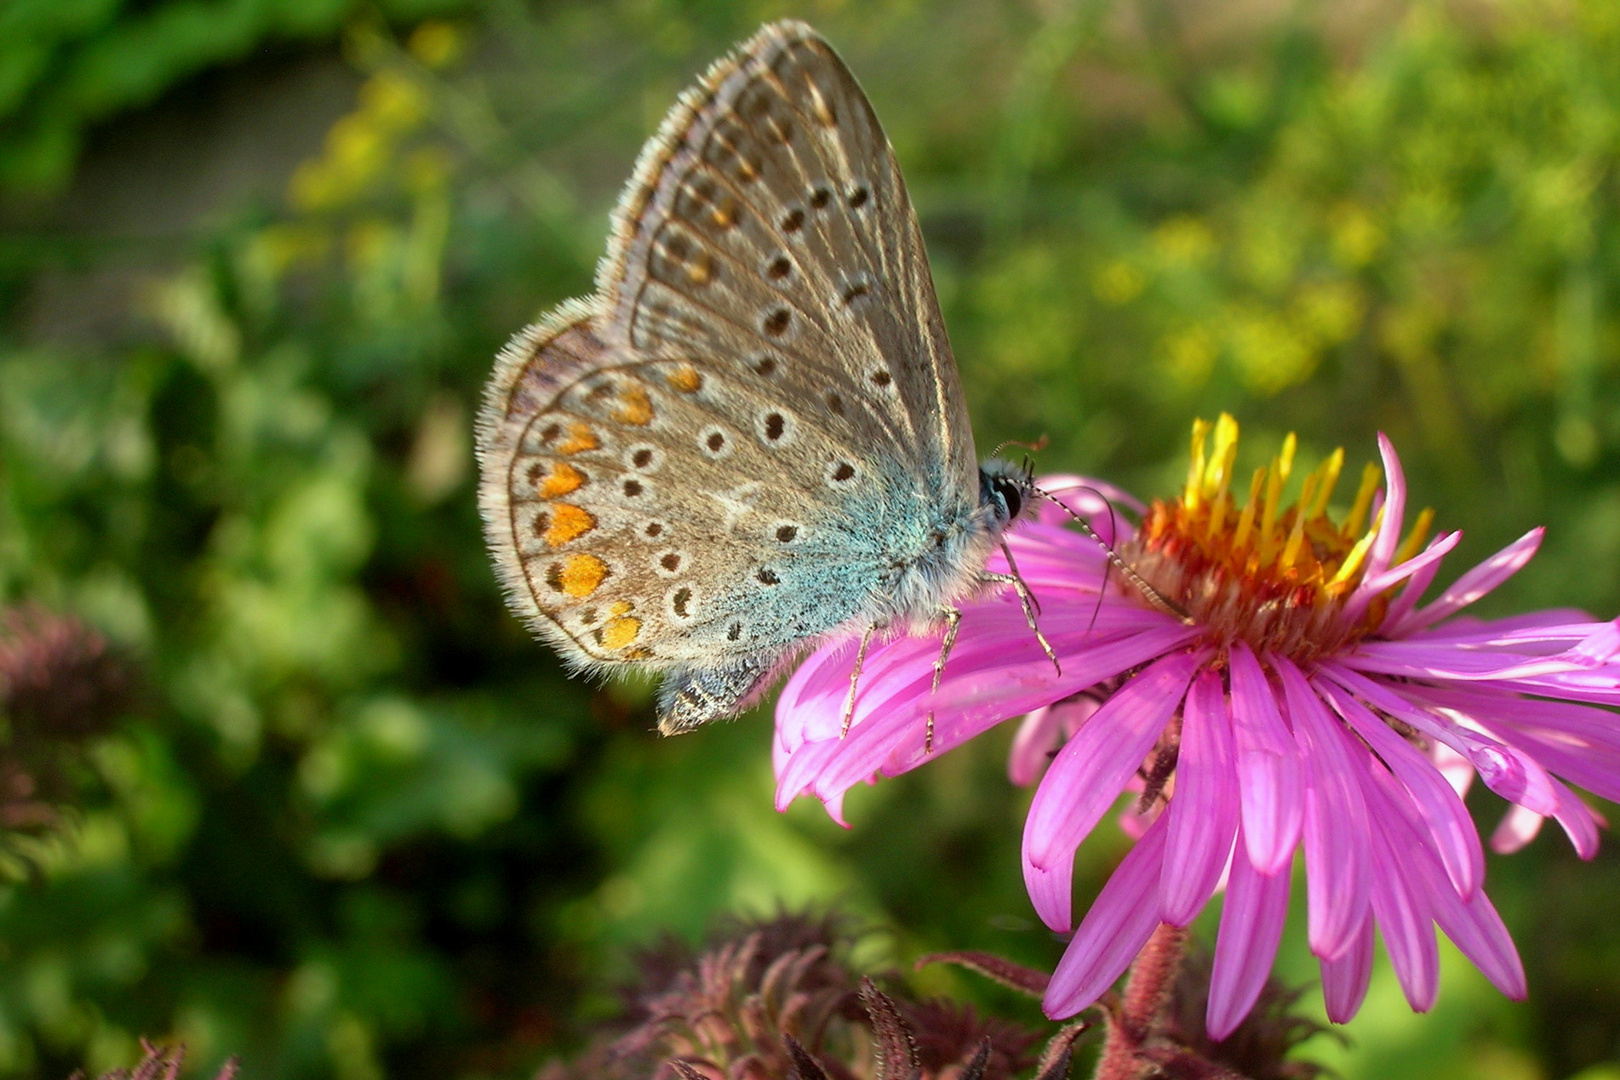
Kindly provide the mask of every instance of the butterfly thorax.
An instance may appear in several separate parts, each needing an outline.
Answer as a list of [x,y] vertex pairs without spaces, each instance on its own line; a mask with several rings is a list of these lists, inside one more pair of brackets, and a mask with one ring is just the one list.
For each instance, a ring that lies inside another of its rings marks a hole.
[[894,574],[879,585],[872,600],[875,611],[858,613],[857,621],[874,614],[905,625],[933,622],[939,614],[982,587],[982,573],[990,555],[1026,504],[1027,477],[1020,468],[993,459],[980,467],[977,500],[963,502],[954,514],[943,514],[912,529],[905,545],[896,544],[893,560]]

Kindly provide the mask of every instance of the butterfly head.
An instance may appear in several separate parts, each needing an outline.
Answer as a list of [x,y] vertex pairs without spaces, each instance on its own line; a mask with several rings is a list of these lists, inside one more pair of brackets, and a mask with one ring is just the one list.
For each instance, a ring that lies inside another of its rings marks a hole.
[[1033,493],[1033,476],[1028,462],[1018,465],[992,458],[980,466],[980,487],[981,503],[989,508],[997,524],[1004,528],[1017,519],[1023,509],[1030,504]]

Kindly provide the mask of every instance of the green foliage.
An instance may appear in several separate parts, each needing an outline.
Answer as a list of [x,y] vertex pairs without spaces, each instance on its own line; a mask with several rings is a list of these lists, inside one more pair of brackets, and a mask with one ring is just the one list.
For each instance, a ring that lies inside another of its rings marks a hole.
[[163,92],[212,67],[246,60],[255,49],[329,39],[348,21],[367,12],[410,21],[463,8],[466,0],[385,0],[365,5],[352,0],[170,0],[145,4],[132,0],[8,0],[0,9],[0,188],[19,193],[49,193],[69,179],[87,127],[153,101]]
[[[35,852],[36,877],[0,888],[0,1074],[45,1077],[135,1061],[139,1034],[185,1038],[198,1071],[240,1051],[247,1077],[518,1076],[580,1037],[582,1019],[604,1012],[623,946],[670,928],[693,938],[720,912],[835,899],[895,932],[875,947],[900,962],[929,949],[982,949],[1049,966],[1059,951],[1024,899],[1016,847],[1027,797],[1004,782],[1006,732],[849,798],[847,832],[810,804],[774,813],[765,716],[668,742],[651,736],[646,685],[575,682],[506,615],[482,549],[471,489],[470,421],[491,356],[507,335],[557,301],[589,290],[609,208],[641,142],[695,70],[781,8],[769,3],[456,4],[466,23],[423,22],[397,41],[353,4],[302,0],[16,1],[0,8],[0,175],[29,189],[67,178],[82,128],[266,41],[328,41],[337,26],[364,81],[352,107],[272,206],[248,206],[153,276],[136,334],[72,347],[31,327],[27,296],[56,265],[56,248],[8,244],[0,328],[0,601],[31,600],[87,618],[144,666],[139,718],[95,747],[76,829]],[[1143,0],[1008,6],[899,0],[801,9],[844,51],[890,130],[921,216],[982,444],[1050,435],[1042,470],[1083,469],[1152,496],[1171,490],[1192,417],[1234,412],[1256,462],[1298,429],[1303,463],[1345,443],[1354,469],[1381,427],[1401,448],[1418,501],[1470,535],[1460,556],[1478,558],[1537,523],[1550,526],[1543,555],[1494,605],[1579,604],[1609,615],[1620,601],[1620,246],[1617,242],[1620,20],[1605,0],[1410,5],[1365,18]],[[1614,1058],[1620,1014],[1613,991],[1612,855],[1584,868],[1550,835],[1489,873],[1532,972],[1529,1005],[1503,1003],[1463,964],[1450,965],[1436,1013],[1412,1019],[1382,968],[1349,1050],[1319,1047],[1348,1077],[1388,1077],[1448,1075],[1564,1076]],[[1082,894],[1098,887],[1125,843],[1104,827],[1081,854]],[[928,991],[994,995],[971,977],[935,967],[918,978]],[[1313,978],[1296,927],[1283,962],[1291,979]],[[400,0],[382,14],[414,20],[429,6]],[[1501,806],[1475,795],[1486,829]]]

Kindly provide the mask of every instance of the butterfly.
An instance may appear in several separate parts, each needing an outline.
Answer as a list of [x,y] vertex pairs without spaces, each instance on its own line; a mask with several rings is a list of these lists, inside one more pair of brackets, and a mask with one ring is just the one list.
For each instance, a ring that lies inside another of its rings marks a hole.
[[490,549],[512,608],[574,667],[602,674],[638,665],[662,672],[657,724],[668,735],[744,711],[800,652],[832,635],[860,635],[845,725],[868,644],[877,633],[944,626],[935,688],[962,617],[954,604],[987,586],[1013,588],[1043,649],[1029,592],[1017,575],[988,572],[987,559],[1034,492],[1027,470],[994,459],[980,466],[917,221],[891,147],[860,85],[825,40],[803,22],[767,24],[684,93],[642,152],[616,210],[593,296],[567,302],[513,338],[497,359],[478,424],[479,502]]

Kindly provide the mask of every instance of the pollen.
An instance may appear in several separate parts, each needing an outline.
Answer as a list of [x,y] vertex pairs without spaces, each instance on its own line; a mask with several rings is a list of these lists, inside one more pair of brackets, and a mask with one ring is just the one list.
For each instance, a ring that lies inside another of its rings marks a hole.
[[599,448],[601,444],[593,430],[583,422],[576,421],[570,424],[567,437],[555,447],[562,454],[571,455]]
[[643,387],[631,385],[622,390],[618,398],[618,405],[613,413],[613,419],[620,423],[635,426],[646,426],[655,416],[647,391]]
[[542,499],[550,500],[574,492],[586,482],[585,474],[570,464],[563,462],[556,462],[551,465],[549,473],[542,478],[538,486],[538,493]]
[[542,538],[552,547],[559,547],[591,531],[597,524],[595,517],[583,508],[569,504],[557,504],[552,508],[550,522]]
[[571,597],[583,598],[592,594],[608,576],[609,568],[601,558],[590,554],[579,554],[568,557],[558,564],[554,564],[548,578],[553,587]]
[[[1381,508],[1367,521],[1383,477],[1377,465],[1366,465],[1350,507],[1336,522],[1328,510],[1344,464],[1344,451],[1338,449],[1302,478],[1297,499],[1284,502],[1298,445],[1291,433],[1271,460],[1250,475],[1246,499],[1240,503],[1232,491],[1238,438],[1238,423],[1224,413],[1213,426],[1201,420],[1194,424],[1188,476],[1179,499],[1154,502],[1135,538],[1120,547],[1120,555],[1159,593],[1182,607],[1218,646],[1242,639],[1258,652],[1275,651],[1304,664],[1371,632],[1382,621],[1388,598],[1377,597],[1354,617],[1346,616],[1346,601],[1362,582],[1368,553],[1382,521]],[[1432,520],[1432,512],[1423,512],[1395,558],[1408,558],[1422,547]]]
[[600,641],[605,648],[612,650],[621,649],[635,641],[641,628],[641,621],[633,616],[621,616],[610,619],[600,630]]
[[688,364],[682,364],[670,371],[666,377],[670,386],[678,392],[685,394],[692,394],[700,390],[703,384],[702,376],[694,367]]

